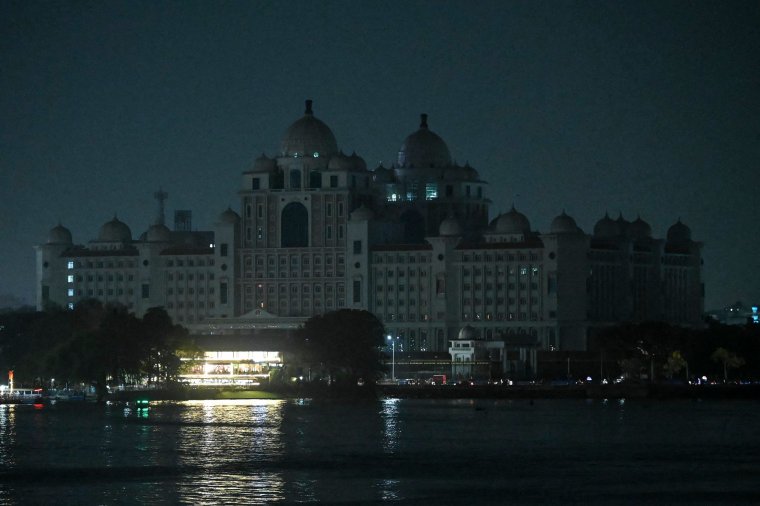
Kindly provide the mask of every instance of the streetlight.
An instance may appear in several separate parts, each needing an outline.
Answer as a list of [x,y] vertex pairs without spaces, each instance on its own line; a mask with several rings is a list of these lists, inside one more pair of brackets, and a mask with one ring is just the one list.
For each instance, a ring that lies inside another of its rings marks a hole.
[[[387,340],[391,342],[392,348],[392,381],[395,382],[395,340],[391,335],[387,335]],[[398,337],[395,338],[398,339]]]

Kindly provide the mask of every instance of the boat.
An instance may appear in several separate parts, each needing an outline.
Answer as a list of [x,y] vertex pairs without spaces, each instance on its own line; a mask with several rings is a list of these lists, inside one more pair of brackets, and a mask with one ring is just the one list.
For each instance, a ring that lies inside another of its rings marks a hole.
[[41,388],[36,388],[34,389],[22,389],[4,390],[0,396],[0,404],[41,404],[43,401],[43,392]]

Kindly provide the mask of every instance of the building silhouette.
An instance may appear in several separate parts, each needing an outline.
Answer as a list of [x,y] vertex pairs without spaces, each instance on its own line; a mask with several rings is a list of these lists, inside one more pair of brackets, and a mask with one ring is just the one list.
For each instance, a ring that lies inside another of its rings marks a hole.
[[582,350],[595,330],[614,323],[660,320],[679,325],[700,326],[703,312],[701,244],[692,240],[690,229],[679,220],[659,240],[641,217],[631,221],[603,216],[587,234],[564,211],[552,220],[546,233],[537,233],[524,213],[514,207],[489,219],[488,185],[473,167],[453,161],[446,142],[429,128],[427,115],[421,115],[419,128],[403,140],[395,165],[369,170],[360,155],[342,153],[330,128],[315,116],[309,100],[303,115],[286,129],[277,153],[260,155],[241,176],[239,208],[224,210],[210,231],[193,230],[190,211],[177,211],[173,231],[164,224],[164,191],[157,192],[158,210],[155,222],[138,237],[115,216],[102,226],[95,240],[75,245],[70,231],[60,224],[51,229],[45,243],[37,246],[37,307],[55,304],[70,308],[87,297],[120,304],[141,316],[150,307],[163,306],[174,320],[203,335],[278,335],[292,331],[312,315],[342,308],[366,309],[377,315],[398,343],[397,352],[447,352],[466,326],[468,340],[518,342],[535,350]]

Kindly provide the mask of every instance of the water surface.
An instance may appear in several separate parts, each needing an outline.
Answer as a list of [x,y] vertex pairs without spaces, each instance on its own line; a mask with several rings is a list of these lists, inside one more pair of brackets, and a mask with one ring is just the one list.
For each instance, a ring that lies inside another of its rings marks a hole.
[[60,404],[37,409],[32,406],[0,406],[0,504],[267,504],[272,503],[531,504],[760,504],[760,404],[752,401],[724,401],[444,400],[387,400],[361,403],[296,400],[193,401],[153,403],[147,412],[138,412],[120,405]]

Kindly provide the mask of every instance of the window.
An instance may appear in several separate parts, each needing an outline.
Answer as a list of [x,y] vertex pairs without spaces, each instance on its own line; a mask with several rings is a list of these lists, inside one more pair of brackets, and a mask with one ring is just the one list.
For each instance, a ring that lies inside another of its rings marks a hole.
[[338,187],[338,176],[336,175],[331,175],[330,178],[330,186],[331,188],[335,188]]
[[226,282],[222,282],[221,284],[220,282],[220,303],[223,304],[227,304],[228,300],[228,286]]
[[72,261],[68,261],[67,264],[67,269],[72,270],[70,269],[74,269],[74,262]]
[[73,283],[74,281],[74,276],[72,275],[68,275],[67,278],[67,282],[69,283]]
[[426,193],[426,200],[432,200],[437,199],[437,184],[435,183],[426,183],[425,189]]
[[260,178],[256,177],[255,177],[253,178],[252,179],[252,190],[259,190],[260,188]]
[[328,217],[332,217],[332,205],[331,203],[327,203],[326,206],[326,216]]
[[361,301],[361,282],[360,280],[357,280],[353,281],[353,302],[356,303],[360,303]]
[[362,250],[362,241],[360,240],[357,240],[353,241],[353,253],[356,254],[361,254]]
[[150,295],[149,284],[142,284],[141,290],[142,292],[142,299],[149,298]]
[[228,255],[228,245],[225,243],[224,243],[220,245],[220,256],[225,257]]

